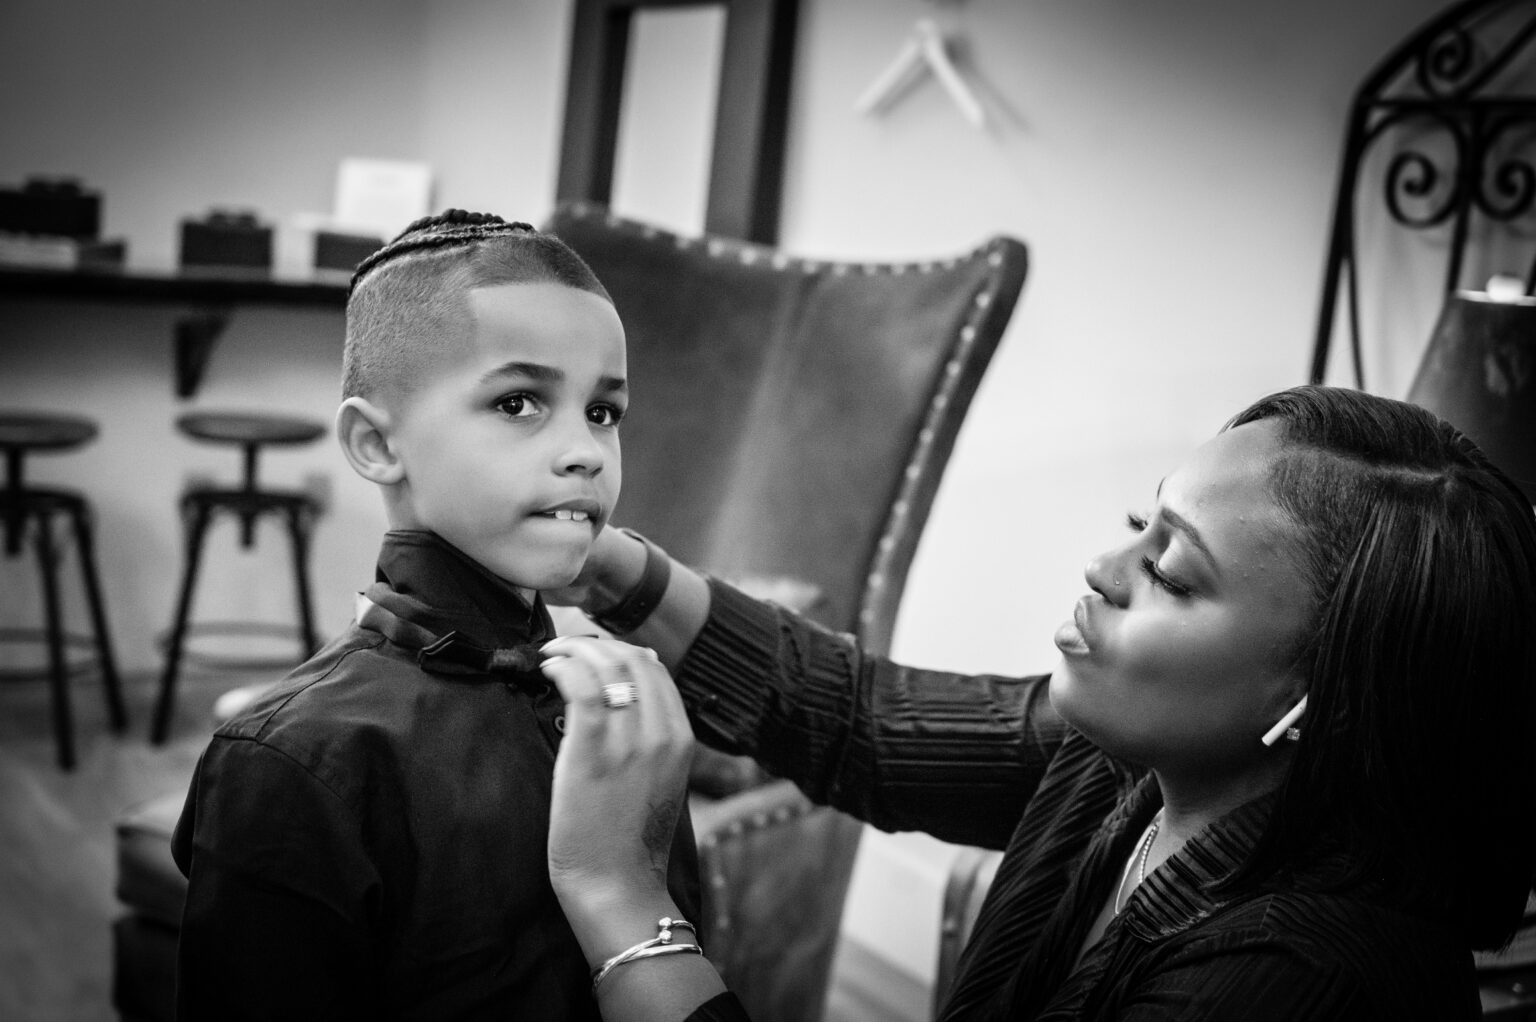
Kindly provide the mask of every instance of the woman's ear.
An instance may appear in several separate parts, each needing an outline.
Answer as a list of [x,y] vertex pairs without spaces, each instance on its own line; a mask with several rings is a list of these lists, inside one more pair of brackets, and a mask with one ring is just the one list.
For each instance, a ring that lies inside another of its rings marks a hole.
[[344,400],[338,410],[336,424],[338,439],[347,460],[360,476],[379,485],[392,485],[405,480],[405,468],[390,442],[391,419],[388,412],[364,398],[353,396]]

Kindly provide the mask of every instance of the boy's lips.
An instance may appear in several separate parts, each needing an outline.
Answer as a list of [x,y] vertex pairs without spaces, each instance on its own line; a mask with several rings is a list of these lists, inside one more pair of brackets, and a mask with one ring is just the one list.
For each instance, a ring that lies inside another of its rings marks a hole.
[[602,507],[597,501],[588,499],[576,499],[556,504],[534,513],[535,517],[543,517],[563,521],[582,523],[601,521]]

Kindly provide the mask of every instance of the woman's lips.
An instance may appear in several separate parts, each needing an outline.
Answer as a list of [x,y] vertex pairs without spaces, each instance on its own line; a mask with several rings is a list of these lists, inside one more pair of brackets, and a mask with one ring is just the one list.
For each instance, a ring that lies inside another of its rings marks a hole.
[[1091,652],[1089,645],[1085,636],[1086,612],[1086,597],[1082,597],[1075,606],[1072,620],[1064,623],[1059,627],[1054,637],[1055,644],[1063,654],[1071,656],[1084,656]]

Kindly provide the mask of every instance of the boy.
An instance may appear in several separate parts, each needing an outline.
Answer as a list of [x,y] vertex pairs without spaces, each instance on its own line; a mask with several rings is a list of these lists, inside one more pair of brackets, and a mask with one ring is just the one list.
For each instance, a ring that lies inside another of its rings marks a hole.
[[[538,672],[537,646],[554,635],[538,591],[572,583],[614,507],[621,477],[617,428],[626,404],[624,331],[604,288],[568,246],[527,226],[456,210],[417,222],[358,267],[349,297],[339,440],[351,467],[382,490],[388,524],[374,584],[360,597],[358,618],[343,634],[215,734],[199,763],[172,849],[190,884],[179,953],[178,995],[180,1019],[597,1019],[588,966],[549,886],[546,845],[552,767],[564,724],[561,696]],[[676,833],[670,884],[685,914],[698,912],[697,861],[690,824]]]

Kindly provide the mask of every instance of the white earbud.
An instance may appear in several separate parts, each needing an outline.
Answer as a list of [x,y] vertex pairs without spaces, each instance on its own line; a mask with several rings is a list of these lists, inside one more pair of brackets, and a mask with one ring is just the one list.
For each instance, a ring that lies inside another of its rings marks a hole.
[[[1295,740],[1301,736],[1299,730],[1292,727],[1305,711],[1307,704],[1307,698],[1304,694],[1301,699],[1271,728],[1262,736],[1261,741],[1265,746],[1272,746],[1284,735],[1291,740]],[[1293,738],[1289,733],[1293,729],[1296,733]]]

